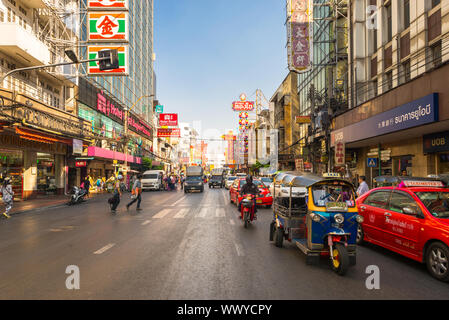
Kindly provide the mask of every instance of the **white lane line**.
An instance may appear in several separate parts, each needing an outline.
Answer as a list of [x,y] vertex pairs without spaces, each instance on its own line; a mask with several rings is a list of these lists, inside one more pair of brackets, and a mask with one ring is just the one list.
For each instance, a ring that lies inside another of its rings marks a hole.
[[216,217],[225,217],[225,209],[223,208],[217,208],[216,211]]
[[185,218],[185,217],[189,211],[189,209],[182,209],[173,217],[176,219]]
[[183,201],[186,197],[187,196],[183,196],[183,197],[171,205],[169,206],[173,207],[176,206],[179,202]]
[[235,223],[233,219],[230,219],[230,223],[231,225],[235,225]]
[[97,255],[98,255],[103,253],[111,248],[115,246],[115,243],[111,243],[98,250],[93,253]]
[[171,210],[172,209],[165,209],[161,211],[154,216],[152,217],[155,219],[160,219],[166,216]]
[[225,205],[229,203],[228,202],[226,195],[226,193],[223,189],[222,192],[224,203]]
[[202,218],[206,217],[207,213],[210,209],[206,208],[202,208],[198,214],[195,216],[198,218]]
[[241,247],[241,246],[236,243],[234,243],[237,253],[238,256],[243,256],[245,255],[242,248]]
[[140,225],[144,226],[150,223],[151,221],[152,220],[147,220],[145,221]]

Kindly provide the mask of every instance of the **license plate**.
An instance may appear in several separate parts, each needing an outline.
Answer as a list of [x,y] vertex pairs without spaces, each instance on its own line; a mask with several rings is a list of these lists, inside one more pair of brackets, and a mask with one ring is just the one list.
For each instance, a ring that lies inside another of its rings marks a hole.
[[256,200],[256,203],[262,203],[262,201],[263,200],[260,199]]

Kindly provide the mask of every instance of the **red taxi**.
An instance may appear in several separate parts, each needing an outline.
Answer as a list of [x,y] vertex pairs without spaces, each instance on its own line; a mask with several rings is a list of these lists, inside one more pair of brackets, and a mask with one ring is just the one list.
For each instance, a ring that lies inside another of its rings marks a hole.
[[[273,200],[272,196],[267,186],[259,179],[253,179],[253,183],[259,188],[261,195],[256,198],[256,204],[259,206],[265,206],[268,208],[272,206]],[[233,183],[230,188],[230,200],[237,205],[243,199],[240,195],[240,191],[242,186],[246,184],[246,178],[237,178]]]
[[378,245],[412,259],[426,264],[428,269],[432,276],[442,281],[449,281],[449,188],[444,188],[444,184],[440,181],[409,178],[402,180],[398,187],[383,187],[374,189],[357,199],[357,205],[361,214],[364,218],[364,222],[360,224],[357,236],[357,243],[368,242]]

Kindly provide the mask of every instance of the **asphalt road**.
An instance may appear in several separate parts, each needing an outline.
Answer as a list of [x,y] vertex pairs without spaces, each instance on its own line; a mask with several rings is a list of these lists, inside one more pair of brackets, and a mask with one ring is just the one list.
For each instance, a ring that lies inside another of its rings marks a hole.
[[[380,248],[372,246],[358,247],[357,265],[349,270],[344,278],[332,272],[326,259],[317,266],[305,265],[305,256],[292,244],[286,242],[284,248],[278,248],[268,241],[269,225],[272,219],[272,209],[259,209],[259,219],[246,230],[237,216],[236,207],[229,202],[229,193],[224,189],[205,189],[204,193],[186,194],[182,192],[147,192],[143,194],[142,211],[136,213],[135,206],[127,212],[125,206],[130,194],[125,195],[115,217],[111,215],[104,200],[96,199],[74,207],[57,208],[18,215],[9,220],[0,220],[0,299],[433,299],[449,299],[449,284],[437,281],[428,274],[425,266]],[[368,290],[365,285],[368,265],[377,265],[380,269],[380,290]],[[66,289],[66,267],[74,264],[80,269],[80,290]]]

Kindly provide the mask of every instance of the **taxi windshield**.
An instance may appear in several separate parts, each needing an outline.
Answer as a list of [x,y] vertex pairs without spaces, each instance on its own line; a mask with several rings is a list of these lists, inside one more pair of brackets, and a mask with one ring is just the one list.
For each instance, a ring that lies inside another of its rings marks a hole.
[[336,184],[319,184],[312,187],[313,199],[315,206],[325,207],[327,203],[332,202],[341,202],[345,203],[350,207],[355,207],[355,199],[353,191],[351,187],[343,184],[338,183]]
[[437,218],[449,218],[449,192],[430,191],[428,192],[416,192],[416,194],[421,201],[432,215]]

